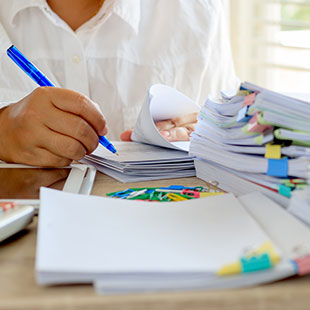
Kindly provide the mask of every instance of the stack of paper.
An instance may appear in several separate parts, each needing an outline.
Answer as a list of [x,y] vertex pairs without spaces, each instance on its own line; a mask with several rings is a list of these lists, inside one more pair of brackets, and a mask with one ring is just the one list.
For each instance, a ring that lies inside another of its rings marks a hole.
[[200,107],[190,99],[174,89],[164,85],[153,85],[149,90],[145,103],[142,108],[140,113],[132,135],[132,140],[138,143],[113,142],[120,156],[113,155],[100,146],[90,155],[86,156],[82,162],[93,163],[98,170],[122,182],[134,182],[150,180],[192,176],[195,176],[195,172],[193,158],[188,155],[189,147],[189,141],[179,142],[168,142],[159,132],[154,122],[174,118],[191,113],[200,111]]
[[187,152],[164,148],[141,143],[129,142],[113,142],[114,145],[118,151],[119,156],[116,156],[100,145],[98,147],[91,155],[85,157],[88,163],[90,163],[95,166],[97,170],[111,176],[119,181],[124,183],[160,179],[162,179],[195,176],[195,169],[193,159],[194,158],[189,156]]
[[[310,248],[310,230],[276,205],[262,195],[254,194],[242,197],[240,201],[230,194],[177,202],[169,202],[161,204],[99,197],[69,194],[41,187],[41,196],[36,259],[36,273],[38,283],[43,285],[65,283],[93,283],[101,294],[169,290],[178,290],[224,288],[250,285],[272,281],[293,275],[298,272],[298,267],[288,260],[297,257],[298,253],[294,253],[294,249],[298,246],[304,247],[307,252]],[[250,250],[254,250],[267,242],[274,248],[277,256],[283,259],[272,268],[267,270],[240,274],[241,270],[234,275],[220,276],[216,273],[228,264],[236,262]]]
[[[267,90],[249,83],[245,83],[241,85],[239,93],[234,96],[229,96],[222,92],[222,99],[218,101],[208,99],[201,111],[196,129],[192,136],[190,154],[201,160],[196,168],[198,176],[204,179],[210,179],[207,169],[203,169],[205,173],[201,174],[202,166],[212,164],[217,168],[244,180],[260,185],[261,189],[268,187],[271,198],[275,196],[273,192],[278,192],[286,197],[290,197],[291,191],[297,187],[305,186],[308,166],[310,158],[310,106],[309,102],[303,101]],[[288,200],[282,204],[288,205]]]
[[293,192],[288,209],[289,213],[290,212],[306,223],[310,228],[310,187],[309,187],[302,190],[296,191]]

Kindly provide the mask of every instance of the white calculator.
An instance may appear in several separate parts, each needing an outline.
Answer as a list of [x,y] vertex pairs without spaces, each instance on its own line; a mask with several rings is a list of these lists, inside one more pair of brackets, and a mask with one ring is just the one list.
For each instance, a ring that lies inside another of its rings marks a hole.
[[6,239],[12,235],[18,232],[24,228],[31,223],[36,209],[32,206],[24,205],[19,205],[13,202],[0,202],[0,242]]
[[0,165],[0,242],[26,227],[32,220],[34,215],[38,213],[39,205],[39,197],[40,187],[47,187],[73,193],[90,194],[97,170],[93,166],[82,164],[73,164],[67,167],[61,168],[44,168],[13,164],[8,164],[1,162]]

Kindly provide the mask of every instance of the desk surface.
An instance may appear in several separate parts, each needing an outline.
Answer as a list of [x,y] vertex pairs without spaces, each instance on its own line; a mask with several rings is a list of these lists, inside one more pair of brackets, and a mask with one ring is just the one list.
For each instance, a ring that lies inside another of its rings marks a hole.
[[[97,296],[94,292],[93,287],[89,285],[78,285],[51,287],[40,287],[35,284],[34,270],[37,224],[35,220],[26,231],[0,245],[0,310],[23,309],[39,310],[46,309],[60,310],[71,309],[87,309],[148,310],[159,309],[163,310],[170,309],[186,310],[203,309],[228,309],[233,310],[266,309],[270,310],[275,309],[283,310],[288,309],[309,309],[310,301],[310,276],[302,278],[294,278],[267,285],[251,288],[221,291],[208,291],[175,293],[145,294],[114,296]],[[131,187],[145,186],[145,183],[121,184],[98,172],[92,194],[99,195]],[[196,178],[186,178],[184,179],[155,181],[146,183],[150,186],[177,184],[192,185],[203,185],[204,182]]]

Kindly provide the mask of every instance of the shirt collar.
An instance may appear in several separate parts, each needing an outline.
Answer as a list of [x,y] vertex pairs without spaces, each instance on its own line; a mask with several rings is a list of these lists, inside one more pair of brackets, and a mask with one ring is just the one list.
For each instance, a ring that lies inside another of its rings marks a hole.
[[6,11],[8,12],[8,16],[10,24],[13,25],[14,23],[14,19],[18,13],[27,8],[32,7],[43,7],[46,5],[46,1],[44,0],[10,0],[8,1],[7,2],[7,6]]
[[[141,0],[110,0],[114,1],[112,11],[127,23],[135,31],[136,35],[138,32],[141,14],[140,9],[141,4]],[[27,8],[32,7],[38,7],[45,8],[47,7],[46,0],[8,0],[7,3],[7,9],[9,20],[12,25],[14,24],[14,19],[18,13]]]
[[141,13],[140,8],[141,4],[141,0],[115,0],[115,2],[113,8],[113,12],[126,22],[126,23],[130,25],[137,35],[139,29],[139,25],[141,16],[140,15]]

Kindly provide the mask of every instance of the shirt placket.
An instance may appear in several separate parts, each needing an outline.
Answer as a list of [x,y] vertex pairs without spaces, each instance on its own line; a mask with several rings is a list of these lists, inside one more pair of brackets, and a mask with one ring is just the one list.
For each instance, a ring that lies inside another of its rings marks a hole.
[[73,33],[68,33],[64,38],[63,44],[64,46],[65,60],[64,64],[66,88],[83,93],[84,95],[89,96],[89,92],[87,66],[84,49],[82,44],[78,37]]

